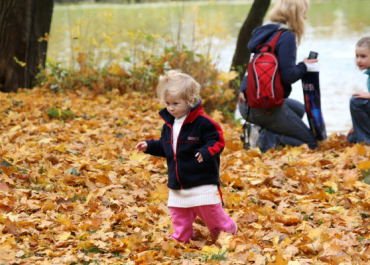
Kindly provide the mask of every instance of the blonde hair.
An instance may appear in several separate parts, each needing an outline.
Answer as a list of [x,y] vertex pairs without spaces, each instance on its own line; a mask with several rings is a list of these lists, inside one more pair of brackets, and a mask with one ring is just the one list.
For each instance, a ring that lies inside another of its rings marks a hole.
[[200,84],[193,79],[192,77],[187,74],[182,73],[178,70],[171,70],[165,75],[159,77],[159,82],[157,88],[157,96],[160,100],[161,104],[165,105],[165,99],[167,95],[176,96],[174,95],[179,95],[190,107],[194,107],[200,100],[200,94],[199,96],[200,88]]
[[303,15],[309,8],[309,0],[277,0],[273,8],[269,13],[269,20],[275,22],[281,23],[285,23],[288,30],[292,31],[296,37],[299,45],[304,34],[305,29],[305,25]]
[[369,49],[370,51],[370,37],[364,37],[362,38],[357,42],[356,47],[364,47]]

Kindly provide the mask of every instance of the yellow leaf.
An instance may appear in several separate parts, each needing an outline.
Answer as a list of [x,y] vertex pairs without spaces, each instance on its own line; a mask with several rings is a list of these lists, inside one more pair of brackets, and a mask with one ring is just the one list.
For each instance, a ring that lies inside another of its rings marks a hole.
[[262,225],[261,225],[257,223],[253,223],[252,226],[257,229],[261,230],[262,229]]
[[64,240],[62,241],[69,240],[67,239],[71,236],[71,232],[65,232],[61,234],[58,236],[59,241],[60,240]]
[[217,76],[217,79],[226,83],[227,83],[232,80],[236,78],[238,75],[239,74],[235,71],[230,71],[229,73],[225,72],[220,72],[222,73]]
[[229,196],[227,201],[231,203],[234,207],[237,206],[239,206],[241,201],[241,198],[239,194],[235,193],[234,193]]
[[277,257],[276,255],[276,263],[274,264],[279,265],[287,265],[289,261],[284,259],[282,254],[281,253],[278,253]]
[[224,93],[223,94],[223,100],[228,101],[232,100],[235,96],[235,91],[232,89],[226,89]]
[[216,110],[212,112],[211,117],[213,119],[217,122],[220,123],[224,120],[224,117],[221,111],[217,110]]
[[250,180],[250,182],[252,185],[256,185],[260,184],[266,180],[263,179],[254,179]]
[[19,125],[17,125],[13,127],[8,131],[12,132],[15,132],[21,129],[22,127]]
[[37,181],[39,184],[50,184],[50,182],[42,178],[39,178],[38,176]]
[[105,41],[109,46],[112,42],[112,39],[110,37],[106,37],[105,40]]
[[65,143],[62,143],[62,144],[56,147],[55,146],[55,150],[61,152],[62,153],[66,153],[67,151],[65,145]]
[[284,239],[280,244],[283,248],[291,245],[293,242],[289,237],[288,237]]
[[337,214],[341,214],[346,212],[346,209],[342,206],[333,206],[335,207],[331,207],[327,209],[326,210],[332,213]]
[[170,218],[166,218],[168,219],[162,219],[158,221],[158,227],[161,229],[171,229],[172,225],[172,222]]
[[161,202],[163,202],[167,201],[168,197],[168,187],[164,184],[159,184],[155,187],[157,188],[153,191],[150,191],[150,195],[148,197],[148,202],[152,202],[158,204]]
[[138,154],[134,153],[129,157],[131,161],[139,161],[139,162],[143,161],[146,157],[146,155],[141,153]]
[[322,184],[325,186],[330,187],[336,192],[338,192],[338,187],[337,183],[331,181],[327,181]]
[[55,139],[53,138],[45,138],[38,141],[39,144],[44,143],[45,144],[49,143],[53,141],[55,141]]
[[364,156],[366,153],[366,147],[361,145],[356,145],[358,150],[358,155]]
[[105,171],[111,171],[113,168],[113,166],[109,164],[104,164],[106,165],[95,165],[94,168],[99,169]]
[[42,211],[45,212],[50,211],[48,210],[52,211],[56,210],[57,207],[56,206],[53,202],[54,201],[49,200],[48,199],[42,208]]
[[303,148],[301,147],[293,147],[289,150],[290,151],[286,153],[289,153],[291,155],[299,155],[303,153]]
[[367,171],[370,167],[370,161],[364,161],[360,163],[359,163],[357,167],[362,170],[363,170]]
[[308,237],[313,240],[315,240],[320,237],[321,233],[322,235],[323,230],[327,228],[328,227],[322,226],[324,227],[320,227],[316,229],[315,229],[310,226],[306,224],[305,227],[305,229],[308,233]]
[[3,260],[8,261],[6,260],[14,261],[15,259],[15,257],[16,253],[14,251],[0,247],[0,258],[1,256],[0,260]]
[[208,256],[219,253],[220,249],[218,247],[214,246],[215,247],[209,246],[205,246],[201,251],[201,253]]
[[[15,184],[13,180],[6,175],[8,174],[0,174],[0,178],[1,182],[3,182],[8,183],[13,185]],[[5,167],[0,167],[0,170],[3,170],[4,168]]]
[[297,224],[300,220],[301,219],[297,216],[293,215],[294,216],[290,215],[280,215],[276,217],[276,222],[280,222],[286,225],[290,225]]
[[46,122],[50,122],[50,120],[47,114],[48,113],[43,112],[43,116]]

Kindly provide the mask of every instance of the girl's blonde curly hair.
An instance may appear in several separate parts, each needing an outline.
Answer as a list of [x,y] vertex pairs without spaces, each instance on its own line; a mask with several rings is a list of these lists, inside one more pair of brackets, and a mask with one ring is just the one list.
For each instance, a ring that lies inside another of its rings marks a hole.
[[200,88],[200,84],[193,79],[190,75],[182,73],[178,70],[170,70],[167,74],[159,77],[159,82],[157,88],[157,96],[159,99],[161,104],[165,105],[165,99],[167,95],[176,96],[174,95],[179,95],[190,107],[194,107],[200,100],[200,94],[199,96]]

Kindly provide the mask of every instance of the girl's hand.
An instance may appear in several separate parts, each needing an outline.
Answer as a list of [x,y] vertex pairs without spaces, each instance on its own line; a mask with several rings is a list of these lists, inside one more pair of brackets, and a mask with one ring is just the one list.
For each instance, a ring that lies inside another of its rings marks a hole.
[[318,62],[318,59],[308,59],[307,57],[305,58],[304,58],[303,62],[307,64],[310,64]]
[[348,137],[352,134],[354,133],[354,131],[353,127],[352,127],[347,134],[346,140],[347,139],[348,141]]
[[137,153],[139,153],[141,151],[145,152],[147,150],[147,146],[148,146],[146,142],[145,141],[141,141],[143,142],[138,143],[136,147]]
[[202,156],[200,152],[197,152],[195,156],[196,158],[197,156],[197,160],[199,163],[203,162],[203,160]]
[[354,98],[370,99],[370,93],[368,92],[357,92],[359,93],[355,93],[353,94]]
[[240,92],[239,95],[239,101],[243,104],[245,104],[246,98],[245,100],[245,96],[243,92]]

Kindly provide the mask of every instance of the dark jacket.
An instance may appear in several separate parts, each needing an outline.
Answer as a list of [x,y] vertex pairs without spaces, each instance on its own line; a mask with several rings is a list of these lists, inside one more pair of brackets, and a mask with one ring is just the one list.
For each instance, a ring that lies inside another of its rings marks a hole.
[[[175,156],[172,145],[172,126],[174,122],[174,117],[164,108],[158,113],[165,122],[162,129],[161,138],[158,140],[152,140],[146,141],[148,145],[146,153],[157,156],[161,156],[167,158],[168,172],[168,187],[175,190],[185,189],[208,184],[215,184],[220,186],[219,177],[220,155],[224,148],[225,142],[222,129],[216,122],[204,114],[203,109],[202,102],[199,102],[195,107],[191,108],[180,130],[177,142],[177,151]],[[202,154],[203,162],[199,164],[195,155],[198,151]]]
[[[284,98],[288,98],[290,94],[292,89],[291,84],[292,84],[301,79],[306,72],[306,66],[302,61],[296,65],[296,55],[297,51],[296,42],[296,38],[294,34],[290,31],[286,30],[280,36],[275,48],[275,54],[277,55],[279,64],[279,69],[282,83],[284,87]],[[248,45],[248,49],[255,54],[257,46],[263,43],[269,43],[272,39],[278,32],[278,29],[281,28],[282,24],[272,23],[268,23],[255,29],[252,34],[252,37]],[[245,92],[247,86],[246,77],[244,77],[242,84],[240,87],[240,92]]]

